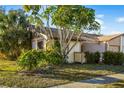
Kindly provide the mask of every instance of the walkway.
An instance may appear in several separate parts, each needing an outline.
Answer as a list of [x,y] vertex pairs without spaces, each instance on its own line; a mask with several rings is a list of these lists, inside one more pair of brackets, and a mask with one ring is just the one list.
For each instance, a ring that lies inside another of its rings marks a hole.
[[52,87],[53,88],[95,88],[99,87],[103,84],[107,84],[119,81],[120,80],[124,80],[124,73],[120,73],[118,74],[108,75],[104,76],[91,79],[79,81],[80,82],[75,82],[63,85],[60,85]]

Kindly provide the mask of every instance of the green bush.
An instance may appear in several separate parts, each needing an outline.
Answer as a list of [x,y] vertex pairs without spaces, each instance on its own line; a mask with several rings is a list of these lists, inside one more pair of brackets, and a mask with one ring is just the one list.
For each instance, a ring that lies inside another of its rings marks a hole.
[[122,65],[124,61],[124,54],[120,52],[114,52],[106,51],[108,52],[104,52],[103,55],[103,61],[105,64],[109,64],[110,66],[110,64],[115,65]]
[[45,58],[45,56],[43,52],[44,51],[36,50],[30,50],[26,52],[21,54],[17,61],[19,66],[21,66],[23,69],[32,70],[36,68],[38,66],[39,62]]
[[51,64],[60,64],[62,61],[62,57],[58,54],[56,50],[50,50],[52,51],[47,51],[46,54],[46,61],[47,61]]
[[85,52],[86,56],[85,55],[86,59],[86,62],[90,64],[94,64],[99,63],[100,55],[100,53],[98,52],[93,53]]
[[100,59],[100,53],[99,52],[95,52],[94,55],[94,61],[95,63],[99,63]]
[[54,49],[49,51],[35,50],[30,50],[26,52],[21,54],[21,55],[18,59],[17,61],[19,66],[20,66],[24,69],[29,70],[33,70],[37,68],[38,67],[47,66],[45,65],[52,64],[60,64],[62,59],[60,55],[58,55],[56,51]]
[[110,64],[108,65],[112,64],[113,64],[114,59],[113,61],[114,53],[113,52],[107,51],[108,52],[104,52],[103,55],[103,62],[106,64]]
[[85,51],[86,63],[93,63],[92,59],[93,59],[92,53],[86,52]]

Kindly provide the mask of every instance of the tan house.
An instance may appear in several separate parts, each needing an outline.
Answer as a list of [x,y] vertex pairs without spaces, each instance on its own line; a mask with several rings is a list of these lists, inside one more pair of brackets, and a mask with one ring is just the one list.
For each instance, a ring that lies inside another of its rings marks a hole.
[[[83,33],[81,37],[77,43],[73,48],[68,55],[68,62],[71,63],[76,62],[74,61],[79,62],[80,62],[84,63],[85,61],[85,56],[84,52],[99,52],[101,53],[107,51],[120,52],[124,52],[124,34],[107,35],[103,35],[89,34]],[[46,48],[47,36],[43,34],[39,33],[36,33],[36,34],[32,40],[32,48],[38,49],[39,47],[39,49],[44,48],[44,49]],[[74,36],[71,41],[70,46],[69,44],[69,49],[76,41],[75,36]],[[56,35],[52,35],[54,36],[54,39],[56,39],[58,35],[54,34]]]
[[[86,34],[82,37],[86,37],[86,39],[82,41],[79,41],[76,45],[72,50],[69,55],[69,61],[72,62],[79,61],[81,59],[80,56],[80,51],[81,53],[84,52],[82,53],[87,52],[99,52],[101,53],[107,51],[120,52],[124,52],[124,34],[120,34],[108,35],[101,36],[92,34]],[[87,39],[88,37],[88,41]],[[72,43],[74,43],[73,41]]]
[[124,52],[124,34],[114,34],[116,35],[111,35],[98,37],[98,38],[100,42],[105,43],[105,51],[109,51],[118,52]]
[[85,51],[94,52],[98,51],[99,52],[111,51],[116,52],[124,52],[124,34],[113,34],[115,35],[110,35],[98,36],[97,39],[97,43],[85,43],[83,49]]

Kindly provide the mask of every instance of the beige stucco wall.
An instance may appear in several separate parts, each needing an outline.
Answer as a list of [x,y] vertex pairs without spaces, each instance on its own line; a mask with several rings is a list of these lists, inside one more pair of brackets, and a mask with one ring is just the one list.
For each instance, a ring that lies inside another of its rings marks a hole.
[[120,41],[121,37],[116,37],[118,38],[115,38],[111,40],[108,42],[110,46],[111,45],[119,45],[120,47]]
[[123,38],[122,43],[124,47],[124,36],[122,36],[122,40]]
[[105,50],[105,44],[103,43],[97,44],[99,43],[84,43],[83,46],[83,51],[86,52],[104,52]]
[[120,52],[120,46],[109,46],[107,50],[109,51],[116,52]]
[[124,54],[124,35],[122,35],[122,51]]
[[109,41],[108,42],[109,47],[107,47],[107,51],[119,52],[120,50],[121,38],[121,36],[118,37],[113,39]]
[[[68,55],[68,61],[69,63],[73,63],[74,61],[74,52],[81,52],[81,43],[79,41],[70,52]],[[70,46],[69,44],[69,48],[70,50],[71,46],[74,46],[72,45],[76,42],[75,41],[71,41]]]

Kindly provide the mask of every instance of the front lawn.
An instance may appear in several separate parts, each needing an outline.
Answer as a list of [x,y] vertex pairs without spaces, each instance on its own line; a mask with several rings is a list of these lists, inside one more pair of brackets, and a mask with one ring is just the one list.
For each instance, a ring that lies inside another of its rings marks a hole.
[[42,71],[36,73],[30,74],[22,74],[19,70],[18,72],[19,67],[17,66],[16,62],[12,61],[0,60],[0,86],[15,87],[45,87],[49,87],[62,84],[68,83],[70,82],[82,80],[104,75],[113,74],[119,72],[124,71],[124,67],[122,66],[113,66],[98,64],[82,64],[84,65],[78,64],[67,64],[56,66],[55,65],[52,69],[44,70],[42,74]]
[[124,88],[124,80],[120,80],[122,81],[118,81],[113,83],[108,84],[104,84],[99,87],[104,88]]

